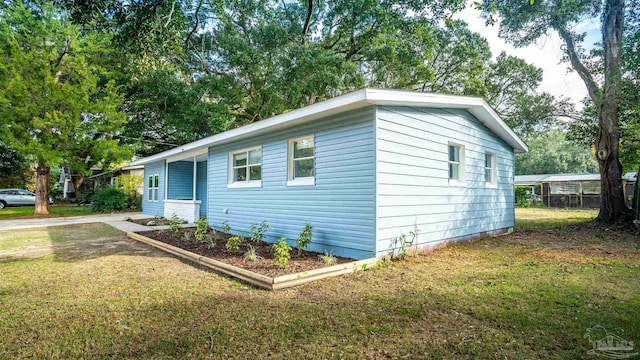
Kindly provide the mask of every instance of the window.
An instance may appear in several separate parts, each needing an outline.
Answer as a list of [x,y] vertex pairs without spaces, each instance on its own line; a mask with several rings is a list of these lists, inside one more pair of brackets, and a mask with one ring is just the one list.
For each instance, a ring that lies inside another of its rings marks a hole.
[[148,177],[148,201],[158,201],[159,187],[159,175],[155,174],[157,175],[152,175]]
[[257,187],[261,186],[262,166],[262,151],[261,147],[255,148],[247,149],[230,153],[230,163],[229,186],[234,187]]
[[450,183],[460,182],[464,182],[464,146],[455,144],[449,144],[449,156],[448,160],[449,170],[449,175]]
[[497,176],[496,169],[496,159],[494,154],[486,152],[485,154],[484,165],[484,171],[485,183],[488,185],[495,185]]
[[288,179],[288,185],[314,185],[315,181],[315,170],[314,147],[314,135],[301,138],[289,140],[289,152]]

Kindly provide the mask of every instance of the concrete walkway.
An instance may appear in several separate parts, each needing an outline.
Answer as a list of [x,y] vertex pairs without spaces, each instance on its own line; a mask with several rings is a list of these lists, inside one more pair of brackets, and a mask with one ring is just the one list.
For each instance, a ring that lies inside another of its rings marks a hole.
[[32,228],[42,227],[70,225],[102,222],[127,232],[134,231],[141,231],[148,230],[148,227],[125,221],[126,218],[138,219],[151,218],[151,216],[137,212],[135,213],[105,214],[80,216],[64,217],[39,218],[35,219],[22,219],[0,220],[0,231],[5,230],[12,230]]

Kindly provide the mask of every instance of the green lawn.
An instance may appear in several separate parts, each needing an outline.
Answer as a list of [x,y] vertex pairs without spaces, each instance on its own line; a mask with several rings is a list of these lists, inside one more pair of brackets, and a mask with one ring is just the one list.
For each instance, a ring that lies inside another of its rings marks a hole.
[[34,215],[34,206],[18,207],[8,207],[0,210],[0,220],[19,218],[38,218],[47,217],[70,216],[87,215],[93,213],[90,206],[62,205],[52,205],[50,208],[50,215],[40,216]]
[[235,280],[192,265],[132,241],[103,225],[91,225],[0,233],[0,244],[12,242],[0,250],[0,358],[268,358],[448,358],[493,359],[586,358],[591,345],[584,336],[588,328],[598,325],[640,345],[640,238],[634,234],[593,230],[586,220],[595,213],[517,210],[519,229],[510,235],[453,246],[352,275],[323,280],[297,288],[274,292],[258,290]]

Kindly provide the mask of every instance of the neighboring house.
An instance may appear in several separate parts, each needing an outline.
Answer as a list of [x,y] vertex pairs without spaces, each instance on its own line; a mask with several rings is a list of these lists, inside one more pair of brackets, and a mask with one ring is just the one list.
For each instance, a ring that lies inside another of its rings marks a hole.
[[[83,186],[90,186],[94,191],[102,187],[113,185],[118,177],[124,174],[126,174],[143,177],[144,173],[144,165],[138,165],[136,166],[131,165],[112,170],[104,171],[103,169],[93,168],[91,170],[93,174],[84,178]],[[59,184],[62,190],[63,199],[71,198],[75,198],[76,196],[70,172],[67,168],[62,167],[59,180]],[[144,189],[142,182],[137,191],[142,196]]]
[[145,178],[144,213],[168,217],[174,214],[191,222],[206,215],[210,226],[219,229],[222,222],[227,221],[234,233],[247,234],[251,223],[269,222],[266,241],[274,241],[283,236],[293,243],[307,221],[314,227],[311,250],[354,258],[380,257],[399,247],[398,240],[404,235],[408,242],[417,234],[414,244],[421,248],[430,248],[451,241],[464,240],[508,232],[514,225],[514,152],[526,152],[527,147],[484,100],[477,98],[373,89],[364,89],[209,137],[136,161],[131,165],[144,165]]
[[[94,171],[94,175],[85,178],[85,182],[95,190],[107,186],[111,186],[115,184],[118,177],[124,175],[139,176],[141,179],[144,175],[144,165],[129,165],[117,169],[106,171]],[[137,189],[138,194],[142,195],[144,191],[144,184],[141,182]]]
[[[535,194],[540,196],[545,206],[563,208],[598,208],[600,205],[600,194],[601,186],[599,174],[544,174],[540,175],[521,175],[515,176],[515,186],[530,186],[536,190]],[[625,200],[630,208],[633,196],[633,187],[637,177],[635,172],[626,173],[622,178],[625,194]],[[538,194],[537,188],[541,189]]]

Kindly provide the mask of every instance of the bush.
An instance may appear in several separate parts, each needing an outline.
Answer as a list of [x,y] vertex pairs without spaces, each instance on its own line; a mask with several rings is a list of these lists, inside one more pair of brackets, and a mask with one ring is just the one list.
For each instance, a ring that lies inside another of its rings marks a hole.
[[204,242],[208,231],[208,226],[207,217],[200,217],[196,222],[196,224],[195,237],[198,242]]
[[311,245],[312,237],[312,233],[313,227],[310,223],[305,223],[303,229],[296,240],[296,246],[298,249],[298,256],[300,256],[303,249],[308,250],[310,243]]
[[174,212],[168,221],[168,225],[170,229],[174,234],[179,235],[181,231],[182,227],[180,225],[185,223],[184,219],[179,218]]
[[250,235],[251,241],[255,242],[259,242],[263,240],[265,232],[268,230],[269,226],[267,222],[263,221],[259,224],[255,223],[251,223],[250,226]]
[[127,197],[125,193],[118,189],[113,187],[107,187],[97,192],[92,198],[92,203],[91,207],[93,211],[109,213],[117,210],[121,210],[127,208]]
[[281,237],[276,244],[272,244],[272,249],[274,256],[274,264],[282,269],[288,268],[288,263],[290,256],[290,252],[292,248],[287,244],[285,237]]
[[238,235],[235,235],[230,237],[227,241],[225,245],[225,247],[229,252],[233,253],[237,253],[239,250],[239,245],[244,241],[243,237]]

